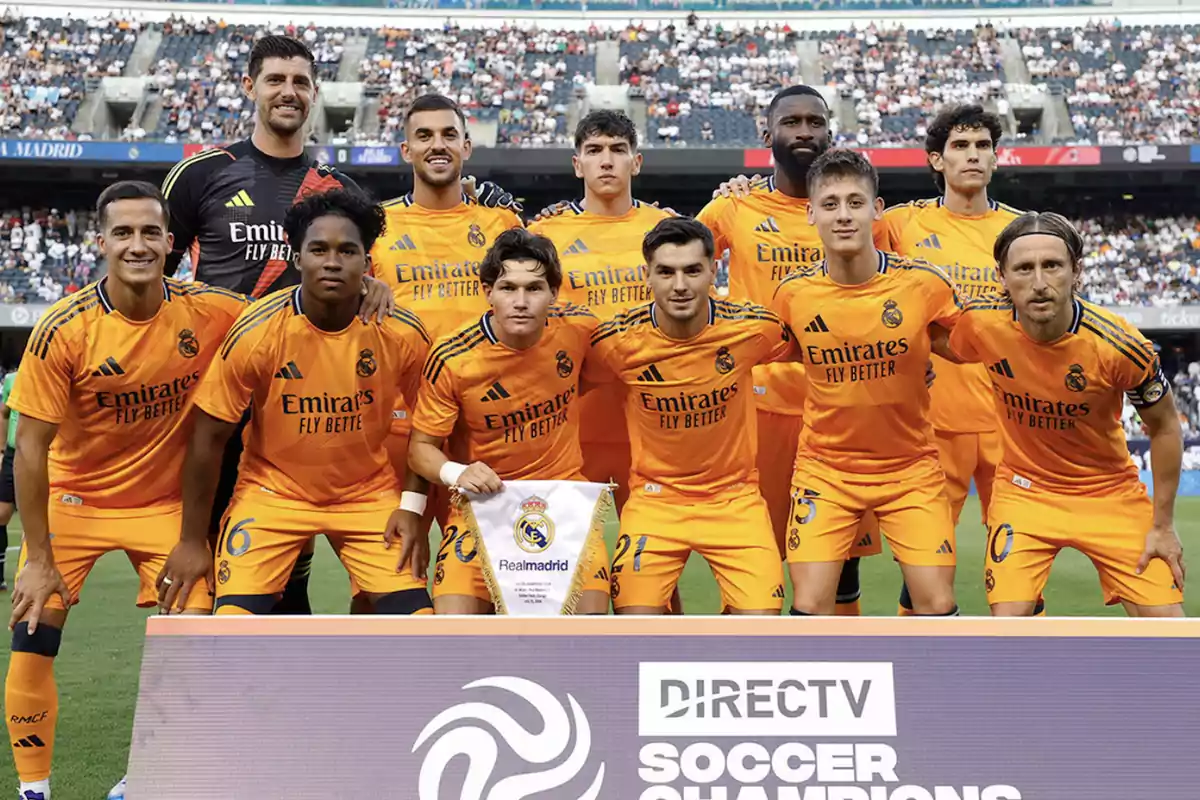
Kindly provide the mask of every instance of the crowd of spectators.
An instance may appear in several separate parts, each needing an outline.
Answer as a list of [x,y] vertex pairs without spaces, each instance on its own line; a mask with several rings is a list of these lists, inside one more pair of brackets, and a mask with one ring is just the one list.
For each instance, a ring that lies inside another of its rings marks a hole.
[[1174,217],[1151,219],[1130,215],[1117,218],[1097,218],[1075,221],[1085,240],[1083,291],[1090,300],[1101,305],[1169,306],[1200,302],[1200,221],[1195,217]]
[[970,31],[957,30],[919,31],[899,27],[882,28],[872,25],[827,36],[820,41],[820,51],[827,82],[854,105],[857,126],[846,126],[838,141],[849,144],[880,146],[921,145],[925,134],[925,123],[942,104],[954,102],[983,102],[1003,99],[1004,73],[995,31],[989,24]]
[[69,209],[65,213],[56,208],[25,208],[0,211],[0,303],[51,303],[96,279],[102,267],[97,241],[97,228],[94,212]]
[[357,139],[389,144],[401,140],[404,109],[420,94],[434,92],[452,96],[470,115],[498,122],[498,143],[519,146],[565,145],[571,141],[566,119],[575,90],[591,82],[596,43],[602,36],[597,29],[587,32],[519,28],[507,24],[491,29],[463,29],[448,22],[439,30],[383,29],[371,38],[358,75],[368,94],[378,96],[377,122],[352,135]]

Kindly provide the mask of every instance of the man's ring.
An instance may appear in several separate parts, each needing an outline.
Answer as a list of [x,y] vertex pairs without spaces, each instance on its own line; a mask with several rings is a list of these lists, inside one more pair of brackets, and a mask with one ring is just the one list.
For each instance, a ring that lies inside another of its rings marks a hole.
[[171,586],[173,583],[172,579],[168,577],[163,577],[162,581],[165,586]]

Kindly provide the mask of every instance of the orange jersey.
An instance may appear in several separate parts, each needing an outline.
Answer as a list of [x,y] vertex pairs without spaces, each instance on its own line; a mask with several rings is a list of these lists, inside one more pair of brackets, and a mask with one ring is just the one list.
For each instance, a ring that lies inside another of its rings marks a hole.
[[1053,342],[1039,343],[1026,335],[1007,296],[998,295],[969,302],[950,338],[951,348],[964,359],[983,362],[992,385],[994,401],[1002,426],[1004,452],[996,478],[1022,487],[1068,494],[1096,494],[1126,487],[1138,493],[1143,491],[1120,424],[1123,393],[1137,408],[1155,404],[1170,391],[1152,345],[1129,322],[1090,303],[1076,299],[1074,317],[1068,333]]
[[482,259],[497,236],[506,230],[522,226],[520,218],[510,210],[482,206],[474,202],[465,202],[449,210],[431,210],[416,204],[410,194],[384,204],[387,222],[385,231],[373,246],[371,254],[373,275],[392,287],[397,304],[417,314],[433,339],[439,338],[478,318],[488,307],[478,276]]
[[[980,216],[964,216],[949,211],[940,198],[919,200],[889,208],[884,217],[889,239],[889,250],[905,257],[922,259],[942,267],[954,282],[961,298],[970,299],[1003,291],[993,256],[993,245],[1000,232],[1023,212],[992,201],[988,212]],[[974,364],[958,365],[939,358],[934,361],[937,379],[931,390],[931,420],[935,429],[953,433],[970,433],[996,430],[998,425],[991,397],[991,386],[985,368]]]
[[[551,239],[558,250],[563,270],[563,284],[559,294],[559,301],[586,306],[602,320],[606,321],[621,313],[651,300],[642,250],[643,237],[662,219],[671,216],[669,212],[635,200],[633,208],[621,217],[607,217],[588,213],[574,203],[560,215],[539,221],[530,226],[530,230]],[[624,394],[622,385],[614,383],[591,391],[583,400],[581,408],[581,438],[588,442],[618,442],[629,441],[623,410]]]
[[164,301],[152,320],[131,322],[112,306],[103,279],[55,303],[32,332],[8,405],[18,413],[60,426],[49,451],[50,496],[71,495],[86,507],[132,509],[177,505],[181,498],[181,470],[190,430],[189,419],[195,389],[220,346],[221,341],[247,302],[242,296],[223,289],[163,279]]
[[[780,283],[795,271],[814,266],[824,259],[824,251],[816,227],[808,222],[809,199],[788,196],[776,190],[773,176],[764,188],[753,188],[749,196],[743,198],[719,197],[709,202],[696,217],[713,232],[717,255],[729,250],[729,298],[769,306]],[[780,364],[758,368],[754,374],[759,408],[779,414],[800,415],[805,401],[803,367],[798,364]],[[876,243],[884,250],[886,237],[882,223],[876,223]]]
[[239,470],[238,487],[255,486],[286,499],[318,505],[371,500],[399,488],[385,446],[394,407],[415,401],[421,366],[428,352],[429,339],[418,317],[400,308],[381,324],[363,324],[356,319],[341,332],[325,332],[314,326],[302,312],[301,286],[275,292],[251,306],[230,330],[197,395],[197,406],[212,416],[230,423],[239,422],[248,406],[252,411]]
[[927,415],[930,406],[925,374],[931,345],[928,329],[931,322],[952,328],[961,312],[952,282],[939,267],[877,251],[879,272],[864,284],[850,287],[833,282],[823,266],[796,274],[781,284],[775,301],[781,317],[791,326],[800,344],[806,369],[807,395],[798,458],[815,458],[837,470],[852,473],[877,474],[901,469],[925,457],[937,456]]
[[470,461],[483,461],[503,479],[582,480],[578,408],[581,372],[589,353],[589,340],[599,321],[588,309],[570,305],[552,308],[545,332],[537,344],[526,350],[513,350],[498,340],[492,328],[491,312],[435,344],[425,365],[413,425],[415,429],[431,436],[451,439],[451,451]]
[[758,364],[784,360],[794,355],[795,339],[776,315],[761,306],[710,299],[709,324],[693,338],[682,342],[668,337],[658,328],[654,303],[639,306],[600,326],[591,340],[594,352],[627,388],[626,410],[631,436],[631,492],[657,496],[710,498],[719,493],[757,485],[755,420],[751,369]]

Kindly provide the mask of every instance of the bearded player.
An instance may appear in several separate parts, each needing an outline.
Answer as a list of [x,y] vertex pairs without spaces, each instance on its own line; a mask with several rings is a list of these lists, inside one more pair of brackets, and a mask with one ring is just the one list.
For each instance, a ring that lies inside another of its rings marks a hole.
[[[476,320],[436,343],[424,368],[409,454],[411,473],[427,481],[484,494],[499,492],[505,480],[585,480],[579,442],[579,400],[582,382],[595,369],[589,354],[589,339],[599,321],[586,308],[554,305],[564,277],[552,241],[519,228],[501,234],[483,259],[479,277],[490,308]],[[435,564],[434,603],[438,614],[482,614],[491,611],[492,601],[483,576],[476,537],[458,508],[451,508]],[[583,557],[586,580],[576,613],[607,614],[609,590],[606,552],[601,548]],[[428,540],[419,534],[419,510],[401,514],[404,544],[401,561],[422,576],[429,557],[420,545]],[[450,453],[463,453],[462,463],[446,457],[443,445],[451,439]]]
[[[775,164],[774,175],[767,180],[738,178],[723,187],[697,217],[713,231],[717,252],[729,251],[730,297],[769,306],[777,286],[793,272],[813,267],[825,256],[818,232],[808,219],[809,203],[806,175],[813,161],[831,146],[830,111],[819,90],[801,85],[782,89],[768,107],[768,126],[763,141],[771,150]],[[769,508],[781,555],[789,528],[791,481],[804,408],[803,364],[769,364],[755,368],[755,397],[758,414],[757,461],[761,490]],[[878,554],[881,546],[874,519],[868,514],[839,582],[837,614],[856,615],[860,612],[859,556]],[[886,237],[881,223],[875,227],[881,248]]]
[[758,489],[751,369],[758,364],[797,357],[792,334],[773,312],[751,303],[728,302],[711,297],[716,272],[713,235],[697,220],[678,217],[661,220],[645,237],[643,247],[653,301],[622,313],[600,326],[591,340],[594,352],[627,388],[626,410],[632,443],[631,496],[624,510],[612,572],[612,597],[617,614],[663,614],[690,554],[696,552],[708,562],[720,590],[724,614],[778,615],[784,598],[782,569],[767,507]]
[[[1025,616],[1033,614],[1058,551],[1068,546],[1083,552],[1097,568],[1106,604],[1121,603],[1131,617],[1182,617],[1185,562],[1173,519],[1182,459],[1182,437],[1177,407],[1152,345],[1123,318],[1076,297],[1084,252],[1083,239],[1065,218],[1053,213],[1028,213],[1011,222],[997,237],[993,251],[1005,292],[970,302],[949,338],[950,349],[961,358],[986,363],[1003,432],[1003,451],[987,516],[991,530],[985,560],[985,586],[994,616]],[[1130,456],[1120,420],[1124,396],[1136,407],[1148,431],[1154,494],[1151,501]]]
[[[31,334],[8,406],[19,415],[15,470],[24,530],[21,566],[14,584],[11,653],[6,682],[5,711],[23,800],[48,800],[58,709],[54,666],[69,608],[80,601],[83,584],[97,560],[107,552],[124,551],[139,574],[138,606],[153,606],[155,576],[166,560],[181,513],[181,471],[196,387],[230,326],[247,303],[235,292],[164,278],[164,266],[172,245],[166,201],[154,185],[126,180],[108,187],[98,199],[99,244],[107,266],[107,276],[54,304]],[[207,615],[213,605],[210,593],[197,590],[180,610]],[[109,795],[124,796],[124,780]]]
[[793,503],[787,556],[794,588],[793,614],[833,614],[842,565],[856,539],[863,516],[873,510],[908,583],[916,614],[945,615],[958,613],[954,598],[955,534],[928,417],[927,365],[934,340],[954,325],[961,311],[953,284],[940,268],[875,249],[871,228],[883,212],[876,171],[863,156],[848,150],[829,150],[809,169],[810,220],[819,231],[826,256],[814,269],[796,273],[780,284],[775,301],[782,317],[796,333],[804,354],[807,389],[804,418],[792,487]]
[[[286,36],[268,35],[255,42],[241,87],[255,108],[254,129],[249,139],[204,151],[177,164],[168,174],[161,188],[170,205],[174,245],[166,268],[173,275],[184,255],[190,254],[195,279],[235,291],[256,299],[299,282],[299,273],[292,265],[292,253],[282,225],[287,211],[295,202],[312,193],[357,185],[334,167],[320,164],[305,153],[307,123],[318,94],[314,56],[303,42]],[[305,614],[311,612],[307,591],[312,555],[311,547],[302,552],[276,613]],[[214,538],[236,482],[242,436],[231,436],[213,509],[210,534]],[[361,318],[383,319],[394,304],[386,285],[368,280]]]

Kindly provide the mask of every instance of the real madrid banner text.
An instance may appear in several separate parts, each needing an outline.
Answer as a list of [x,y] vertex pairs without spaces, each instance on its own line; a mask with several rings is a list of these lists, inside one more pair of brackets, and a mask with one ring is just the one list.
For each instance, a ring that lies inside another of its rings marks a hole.
[[484,575],[498,613],[519,616],[543,616],[573,613],[580,596],[589,553],[603,544],[602,531],[612,492],[607,485],[574,481],[507,481],[502,492],[488,496],[468,494],[465,501],[468,521],[480,547]]

